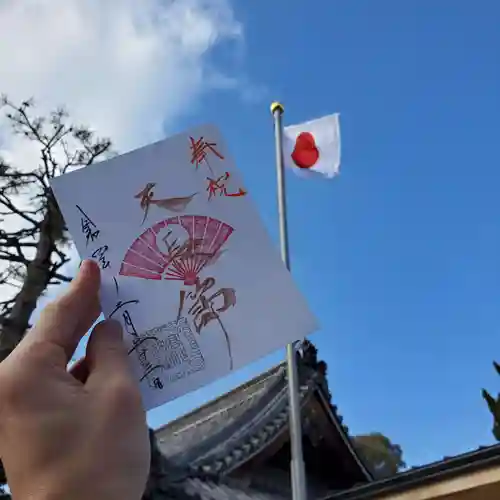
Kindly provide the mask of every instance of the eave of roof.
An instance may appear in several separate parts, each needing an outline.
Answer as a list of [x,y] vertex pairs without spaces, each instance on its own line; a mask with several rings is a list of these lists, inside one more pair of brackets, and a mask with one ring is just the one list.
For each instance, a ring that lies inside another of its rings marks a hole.
[[[288,395],[286,385],[284,382],[282,387],[271,403],[260,411],[256,418],[248,422],[246,430],[239,439],[231,439],[232,442],[218,453],[208,455],[206,459],[196,459],[196,466],[199,471],[205,474],[227,474],[257,455],[278,437],[288,428]],[[299,393],[300,401],[303,406],[313,387],[306,382],[300,386]],[[286,382],[285,376],[282,381]]]
[[494,466],[500,465],[500,444],[479,449],[437,462],[405,471],[388,478],[374,482],[368,485],[356,487],[346,491],[332,493],[323,497],[323,500],[360,500],[372,498],[374,494],[388,494],[403,491],[429,483],[435,482]]
[[339,415],[331,409],[329,403],[320,387],[316,387],[321,401],[331,421],[335,427],[339,436],[341,437],[344,444],[348,450],[367,481],[372,482],[374,478],[363,460],[354,447],[352,442],[341,423],[339,420]]

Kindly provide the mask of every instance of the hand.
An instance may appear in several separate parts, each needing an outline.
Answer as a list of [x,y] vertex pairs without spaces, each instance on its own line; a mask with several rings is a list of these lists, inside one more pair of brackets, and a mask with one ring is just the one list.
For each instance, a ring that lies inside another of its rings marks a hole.
[[44,309],[38,322],[26,335],[19,345],[0,366],[0,455],[3,461],[11,491],[15,500],[115,500],[139,500],[144,490],[149,469],[150,455],[147,425],[138,387],[131,374],[119,324],[111,321],[102,322],[94,328],[89,341],[85,358],[68,373],[67,366],[79,342],[99,316],[99,267],[93,261],[85,261],[68,291]]

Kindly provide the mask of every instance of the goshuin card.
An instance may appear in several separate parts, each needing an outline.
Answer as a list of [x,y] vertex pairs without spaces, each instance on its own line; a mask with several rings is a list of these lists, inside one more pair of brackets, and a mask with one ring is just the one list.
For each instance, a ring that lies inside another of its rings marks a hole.
[[102,279],[101,299],[104,316],[121,321],[131,362],[141,387],[145,408],[150,409],[202,386],[288,343],[305,337],[318,327],[315,320],[272,244],[217,128],[208,124],[140,149],[53,179],[53,190],[81,257],[93,259],[100,264]]

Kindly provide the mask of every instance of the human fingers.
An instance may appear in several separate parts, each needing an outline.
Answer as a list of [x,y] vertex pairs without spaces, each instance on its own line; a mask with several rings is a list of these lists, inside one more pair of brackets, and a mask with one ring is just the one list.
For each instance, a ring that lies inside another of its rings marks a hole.
[[39,320],[33,329],[28,334],[25,339],[26,343],[45,342],[55,345],[62,349],[64,355],[63,360],[65,366],[70,359],[80,340],[85,334],[98,317],[100,310],[99,303],[100,271],[98,266],[95,262],[88,260],[83,262],[77,275],[66,292],[46,307],[42,312]]
[[77,380],[84,385],[88,377],[88,368],[87,363],[85,357],[83,357],[76,361],[68,370],[71,375]]
[[133,381],[126,348],[123,340],[121,324],[114,320],[107,320],[98,324],[92,332],[87,347],[86,358],[86,362],[88,373],[87,383],[91,385],[97,383],[99,384],[108,379],[120,379],[124,381]]

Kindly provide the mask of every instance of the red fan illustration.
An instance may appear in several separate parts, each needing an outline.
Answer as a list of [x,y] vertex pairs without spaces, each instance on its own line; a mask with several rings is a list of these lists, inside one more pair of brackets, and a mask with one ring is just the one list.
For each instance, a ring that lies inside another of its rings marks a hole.
[[223,252],[222,248],[234,229],[229,225],[219,220],[207,216],[191,215],[184,215],[167,219],[156,224],[145,231],[135,240],[126,253],[121,266],[119,275],[130,276],[153,280],[182,280],[186,286],[195,285],[200,271],[206,266],[215,262]]

